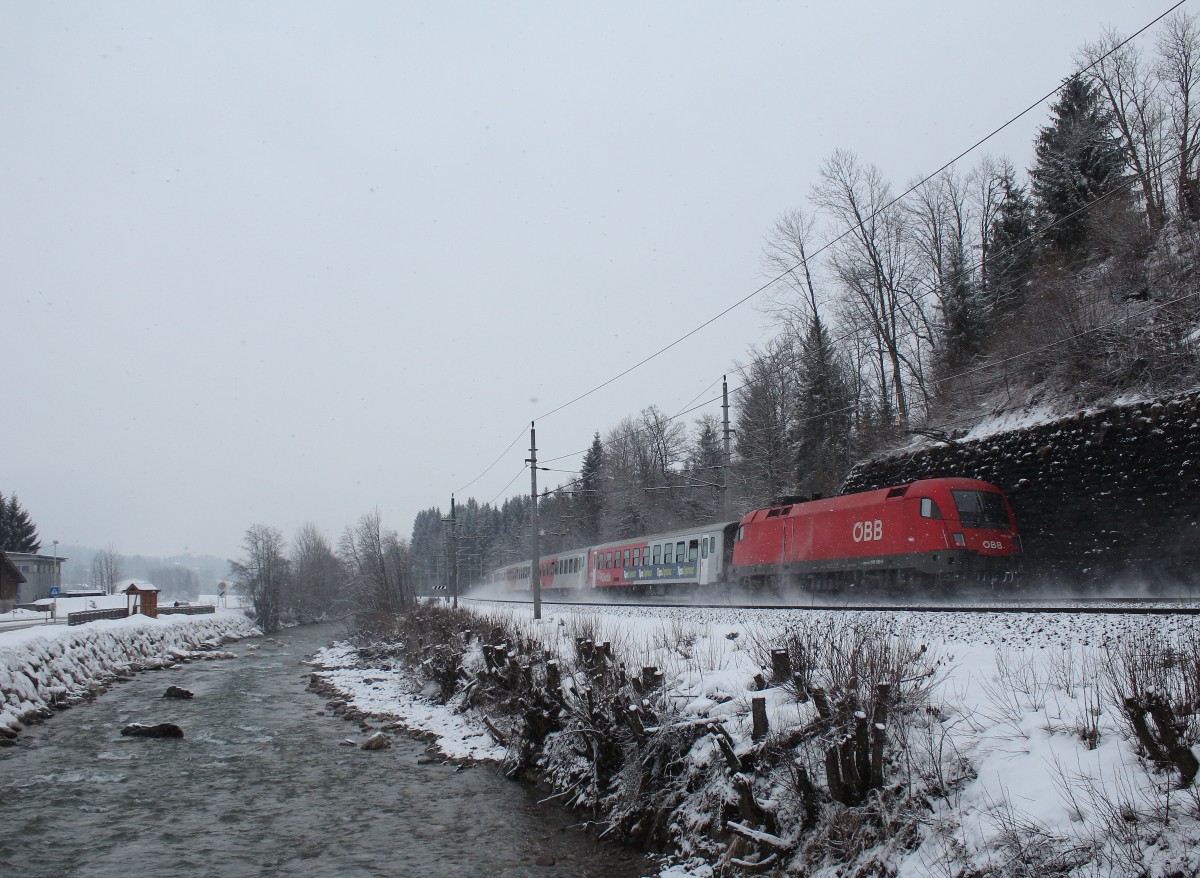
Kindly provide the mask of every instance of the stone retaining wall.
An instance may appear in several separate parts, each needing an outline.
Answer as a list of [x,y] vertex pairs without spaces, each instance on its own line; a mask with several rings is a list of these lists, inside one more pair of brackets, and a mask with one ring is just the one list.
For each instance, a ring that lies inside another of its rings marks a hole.
[[1180,584],[1200,585],[1200,391],[1174,397],[1084,412],[1053,422],[978,439],[938,444],[860,464],[847,476],[842,493],[867,490],[934,476],[957,476],[983,479],[1004,489],[1012,504],[1025,547],[1024,582],[1043,580],[1081,586],[1143,584],[1152,588],[1176,589]]

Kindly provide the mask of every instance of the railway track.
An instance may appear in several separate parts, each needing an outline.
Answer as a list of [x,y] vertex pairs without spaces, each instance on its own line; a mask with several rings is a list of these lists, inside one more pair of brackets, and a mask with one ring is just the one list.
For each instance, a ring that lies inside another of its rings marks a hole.
[[[542,603],[549,606],[606,607],[634,607],[757,610],[765,611],[788,610],[894,613],[1042,614],[1123,615],[1200,615],[1200,600],[1189,598],[1164,598],[1150,599],[1128,598],[1068,598],[1048,603],[1021,601],[991,601],[975,603],[955,603],[819,602],[757,602],[753,603],[685,601],[586,601],[543,598]],[[470,597],[463,597],[459,600],[482,603],[531,603],[531,599]]]

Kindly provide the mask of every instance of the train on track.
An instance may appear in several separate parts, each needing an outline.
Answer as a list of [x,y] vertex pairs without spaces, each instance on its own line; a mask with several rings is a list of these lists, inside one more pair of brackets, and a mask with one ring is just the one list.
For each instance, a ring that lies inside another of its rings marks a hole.
[[[998,488],[984,481],[956,478],[932,478],[894,487],[822,499],[781,503],[749,512],[739,520],[614,541],[544,556],[538,565],[542,593],[561,594],[655,595],[716,589],[841,591],[859,586],[928,591],[968,583],[1011,582],[1022,547],[1009,501]],[[531,563],[527,560],[493,570],[482,581],[489,590],[515,594],[532,592]]]

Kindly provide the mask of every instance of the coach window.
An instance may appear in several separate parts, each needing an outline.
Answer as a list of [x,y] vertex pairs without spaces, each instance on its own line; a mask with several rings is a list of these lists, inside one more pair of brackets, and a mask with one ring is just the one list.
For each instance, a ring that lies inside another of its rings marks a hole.
[[671,564],[673,561],[673,545],[669,542],[664,545],[663,564]]
[[921,517],[933,519],[942,519],[943,517],[938,506],[934,500],[930,498],[921,498]]
[[630,567],[630,559],[631,553],[629,549],[623,550],[623,567]]
[[701,540],[701,559],[707,559],[709,554],[709,538],[706,537]]
[[661,544],[657,544],[653,546],[653,555],[652,562],[655,566],[661,563]]
[[696,540],[690,540],[688,547],[688,560],[692,562],[697,560],[699,549],[699,542]]
[[685,559],[685,548],[686,544],[683,540],[676,543],[676,563],[683,563]]

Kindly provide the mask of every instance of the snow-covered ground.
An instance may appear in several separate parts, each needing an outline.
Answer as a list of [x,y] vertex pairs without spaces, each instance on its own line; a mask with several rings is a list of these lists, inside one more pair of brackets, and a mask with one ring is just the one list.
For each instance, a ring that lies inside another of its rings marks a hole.
[[226,642],[257,633],[255,626],[242,612],[220,611],[212,615],[147,617],[142,615],[113,620],[103,620],[77,626],[47,625],[0,631],[0,737],[8,737],[20,730],[22,720],[49,715],[59,703],[70,703],[104,687],[109,681],[143,667],[167,665],[211,652]]
[[[581,632],[597,642],[608,641],[629,668],[658,667],[667,681],[658,705],[669,704],[673,722],[713,720],[723,724],[739,753],[751,747],[751,698],[765,697],[772,733],[802,728],[817,718],[813,700],[799,701],[794,688],[768,685],[760,691],[770,651],[801,631],[811,638],[848,636],[857,625],[926,647],[922,660],[929,671],[927,706],[904,722],[890,725],[889,783],[924,788],[922,810],[907,841],[869,853],[899,876],[1024,874],[1057,869],[1063,874],[1130,875],[1196,874],[1200,867],[1200,798],[1193,788],[1180,790],[1175,770],[1155,766],[1139,753],[1128,716],[1121,710],[1122,681],[1147,672],[1160,675],[1145,684],[1185,698],[1200,694],[1200,621],[1189,616],[877,613],[679,608],[545,606],[543,620],[533,621],[529,606],[473,603],[470,610],[501,620],[560,657],[572,656]],[[327,676],[360,710],[403,718],[407,726],[438,736],[447,755],[499,760],[503,752],[478,724],[421,696],[419,684],[389,666],[356,670],[352,650],[340,646],[317,657]],[[687,757],[695,763],[715,759],[711,737],[698,740]],[[663,875],[712,875],[711,866],[696,859]],[[1197,716],[1179,715],[1189,741],[1195,741]],[[810,874],[841,874],[827,862]],[[698,813],[694,826],[712,825]]]

